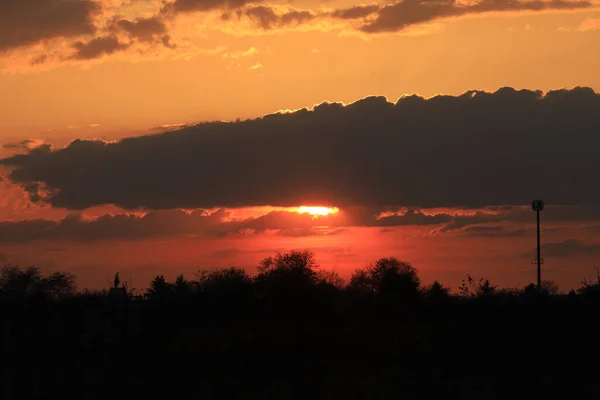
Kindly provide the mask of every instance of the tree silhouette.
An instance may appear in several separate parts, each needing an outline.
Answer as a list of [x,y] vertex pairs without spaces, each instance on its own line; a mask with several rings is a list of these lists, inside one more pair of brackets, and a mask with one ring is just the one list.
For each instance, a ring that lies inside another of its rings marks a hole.
[[207,312],[222,319],[228,315],[238,314],[243,312],[249,308],[253,303],[254,290],[252,280],[245,270],[234,267],[217,270],[207,270],[200,272],[197,276],[198,280],[196,284],[197,292],[208,307]]
[[582,282],[582,286],[577,291],[577,293],[586,297],[597,299],[600,299],[600,271],[596,266],[592,267],[596,270],[596,282],[590,283],[584,278]]
[[33,295],[41,295],[52,299],[56,299],[74,294],[76,290],[75,277],[73,274],[61,272],[55,272],[47,276],[42,276],[40,269],[34,266],[30,266],[24,270],[17,266],[7,265],[0,272],[0,291],[13,298],[22,298]]
[[258,267],[259,274],[257,277],[257,281],[266,280],[274,284],[314,284],[317,280],[317,269],[320,267],[316,261],[314,253],[310,250],[293,250],[287,253],[277,253],[275,257],[269,257],[262,260]]
[[319,284],[330,286],[337,289],[342,290],[345,286],[345,281],[337,272],[333,271],[324,271],[322,270],[317,272],[317,280]]
[[185,279],[183,274],[180,274],[176,279],[174,284],[173,287],[175,294],[180,298],[187,296],[191,291],[191,283],[187,280]]
[[[355,272],[346,290],[338,273],[320,269],[311,252],[298,250],[264,259],[254,280],[245,270],[236,267],[203,271],[190,281],[182,275],[168,282],[162,274],[153,278],[145,297],[128,302],[109,293],[125,293],[125,282],[107,282],[104,293],[65,296],[75,291],[74,277],[69,274],[44,274],[34,267],[24,269],[8,266],[0,271],[0,318],[4,364],[11,366],[2,382],[3,398],[20,398],[16,390],[36,388],[47,397],[102,397],[103,392],[141,397],[174,396],[183,398],[210,397],[215,393],[227,398],[295,397],[306,398],[349,397],[381,398],[412,397],[418,390],[425,397],[507,398],[531,381],[530,392],[545,398],[548,392],[575,394],[575,398],[596,398],[600,380],[588,360],[598,358],[597,349],[590,345],[598,334],[594,318],[580,318],[581,312],[594,312],[600,303],[600,281],[587,283],[567,297],[559,295],[555,284],[543,282],[548,294],[540,297],[533,283],[522,290],[499,290],[486,279],[474,280],[469,274],[461,287],[462,297],[452,293],[439,280],[421,288],[417,271],[408,263],[387,257]],[[201,389],[204,382],[211,389],[205,395]],[[544,343],[553,344],[549,354]],[[413,303],[405,299],[424,299]]]
[[420,282],[417,271],[410,263],[401,261],[394,257],[379,258],[375,263],[366,268],[355,271],[351,279],[349,289],[365,294],[369,293],[377,295],[381,297],[400,299],[413,299],[417,298],[419,294]]
[[375,294],[376,290],[371,279],[368,269],[356,269],[352,275],[348,286],[348,290],[355,293],[362,295]]
[[146,292],[146,296],[150,299],[161,301],[163,301],[168,299],[172,289],[172,287],[165,279],[164,275],[158,275],[150,282],[150,286]]
[[61,272],[55,272],[46,277],[43,277],[41,283],[42,291],[50,297],[50,298],[57,299],[67,296],[74,295],[76,290],[75,276],[73,274]]
[[528,284],[523,290],[522,295],[526,298],[533,298],[539,295],[539,291],[537,290],[537,286],[533,283]]
[[248,295],[251,291],[252,280],[245,270],[231,266],[230,268],[217,270],[207,270],[203,271],[198,274],[198,288],[204,295],[214,297],[238,296],[241,294]]
[[546,295],[554,296],[560,294],[560,289],[558,285],[553,281],[547,280],[542,280],[541,283],[542,289],[542,293]]
[[320,267],[316,261],[314,253],[310,250],[292,250],[287,253],[278,253],[273,257],[266,258],[259,264],[258,269],[259,273],[254,279],[256,288],[259,298],[268,299],[271,301],[279,301],[281,307],[284,303],[291,307],[293,303],[295,306],[302,307],[308,304],[315,289],[318,278],[317,269]]
[[435,280],[431,285],[424,287],[422,292],[425,299],[435,302],[439,302],[447,300],[450,296],[450,289],[442,285],[439,281]]

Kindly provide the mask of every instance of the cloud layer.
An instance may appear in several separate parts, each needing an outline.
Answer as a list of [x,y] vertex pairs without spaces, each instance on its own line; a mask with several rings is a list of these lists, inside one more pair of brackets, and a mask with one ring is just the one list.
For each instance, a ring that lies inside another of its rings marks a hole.
[[206,123],[161,134],[125,139],[116,143],[76,140],[65,148],[56,150],[44,146],[4,159],[0,163],[14,168],[7,178],[27,189],[34,201],[77,210],[97,205],[113,204],[126,209],[214,208],[218,207],[323,205],[356,206],[479,207],[493,205],[523,205],[539,194],[550,204],[597,204],[600,200],[600,189],[594,183],[600,163],[597,153],[600,143],[600,95],[585,87],[546,93],[505,88],[493,93],[472,91],[459,96],[439,96],[429,99],[413,96],[403,97],[394,104],[381,97],[370,97],[351,104],[323,103],[313,109],[273,115],[238,123]]
[[[583,9],[592,7],[594,3],[584,0],[567,1],[559,0],[542,1],[484,0],[466,2],[461,0],[437,1],[402,0],[392,4],[382,5],[375,4],[351,6],[347,8],[332,9],[319,6],[303,9],[286,5],[244,0],[176,0],[156,2],[151,0],[122,1],[118,0],[0,0],[0,54],[19,49],[36,50],[31,54],[26,51],[22,55],[32,67],[69,61],[87,61],[127,50],[134,57],[146,54],[149,58],[158,50],[173,50],[179,48],[172,33],[189,31],[190,26],[178,26],[183,21],[188,24],[202,22],[206,30],[219,30],[232,34],[253,34],[277,30],[304,29],[317,29],[361,32],[365,34],[400,32],[410,27],[441,19],[495,12],[509,12]],[[186,34],[177,39],[188,44],[189,40]],[[192,18],[179,18],[188,15]]]
[[[581,9],[591,7],[591,3],[587,1],[564,1],[560,0],[542,1],[485,0],[470,2],[463,2],[455,0],[435,0],[431,1],[411,0],[404,0],[394,4],[384,6],[378,10],[374,19],[364,24],[360,29],[366,33],[394,32],[404,29],[409,26],[424,23],[443,18],[471,15],[493,12],[508,12]],[[364,7],[363,12],[369,11],[368,7]],[[354,13],[359,13],[359,8],[355,8]]]
[[[262,215],[241,218],[236,216],[235,210],[219,209],[211,212],[200,209],[191,211],[175,210],[152,211],[142,215],[125,213],[106,214],[99,217],[90,219],[77,212],[70,214],[59,220],[37,219],[0,222],[0,243],[22,243],[43,240],[62,240],[84,242],[103,240],[136,240],[179,237],[218,238],[229,236],[239,237],[267,233],[290,237],[327,236],[343,234],[357,227],[377,227],[384,233],[398,227],[423,227],[432,234],[445,234],[478,237],[515,237],[527,234],[533,237],[535,216],[529,207],[511,207],[501,210],[494,208],[467,211],[458,209],[439,211],[434,210],[355,207],[351,207],[326,216],[316,216],[289,210],[274,210]],[[600,219],[599,213],[592,208],[551,207],[544,216],[544,234],[570,226],[582,227],[578,222],[584,221],[588,229],[597,229]],[[553,252],[564,250],[564,246],[572,247],[570,242],[565,245],[547,244],[549,255],[558,254]],[[587,249],[577,247],[582,251]]]
[[544,244],[542,247],[543,254],[552,257],[570,257],[600,253],[600,244],[587,244],[575,239],[569,239],[564,241]]
[[93,23],[93,15],[100,10],[100,6],[95,1],[89,0],[0,0],[0,52],[22,46],[35,44],[42,40],[60,37],[72,37],[80,35],[93,34],[96,29]]

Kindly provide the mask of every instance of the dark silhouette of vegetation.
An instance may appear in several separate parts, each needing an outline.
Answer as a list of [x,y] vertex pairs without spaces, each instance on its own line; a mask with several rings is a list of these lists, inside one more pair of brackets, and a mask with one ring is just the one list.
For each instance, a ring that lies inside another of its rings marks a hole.
[[67,273],[56,272],[44,277],[38,267],[31,266],[25,269],[9,265],[3,268],[0,272],[0,289],[3,299],[23,300],[27,297],[36,296],[44,296],[50,299],[58,299],[75,294],[76,289],[75,280],[75,276]]
[[501,289],[486,279],[468,276],[454,292],[438,281],[422,286],[417,270],[411,264],[392,257],[382,258],[354,272],[347,285],[337,273],[322,269],[309,249],[276,254],[262,261],[253,276],[241,268],[200,270],[194,278],[156,276],[139,295],[116,275],[112,286],[101,292],[77,292],[74,275],[63,273],[44,274],[38,268],[7,266],[0,271],[0,307],[3,333],[1,399],[26,398],[104,398],[118,396],[150,397],[275,399],[298,398],[382,399],[409,398],[511,398],[515,396],[596,398],[600,389],[600,376],[593,362],[600,354],[594,345],[600,331],[593,316],[600,308],[600,272],[595,282],[584,281],[579,289],[562,295],[554,282],[543,281],[541,294],[533,284],[520,289]]
[[357,270],[353,275],[350,282],[350,288],[361,293],[375,294],[384,297],[396,298],[401,297],[407,299],[415,298],[418,294],[420,286],[420,280],[416,270],[410,263],[402,262],[395,258],[381,258],[372,265],[364,269]]
[[476,298],[486,298],[492,296],[497,293],[497,286],[492,285],[489,280],[481,278],[479,281],[475,281],[468,273],[467,277],[467,281],[463,280],[461,285],[459,289],[460,294],[465,297]]
[[446,301],[450,298],[450,288],[445,287],[441,283],[436,280],[432,284],[427,286],[423,288],[422,294],[424,298],[428,301],[434,302],[438,303]]

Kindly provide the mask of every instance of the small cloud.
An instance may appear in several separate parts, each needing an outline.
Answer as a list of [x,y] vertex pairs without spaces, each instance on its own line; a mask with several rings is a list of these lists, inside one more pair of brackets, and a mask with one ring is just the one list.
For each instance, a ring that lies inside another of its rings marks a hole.
[[3,145],[3,148],[8,149],[19,149],[30,150],[38,147],[43,145],[45,141],[38,139],[26,139],[18,142],[8,143]]
[[257,63],[252,66],[248,68],[250,69],[248,70],[253,70],[262,69],[263,67],[264,66],[260,63]]
[[66,127],[68,127],[68,129],[79,129],[79,126],[78,125],[74,125],[70,124]]
[[528,31],[530,31],[532,28],[530,24],[526,24],[525,26],[525,30]]
[[124,50],[130,47],[130,43],[121,43],[117,38],[110,36],[101,37],[95,38],[87,42],[75,42],[72,46],[76,51],[71,57],[72,59],[79,60],[87,60],[99,58],[105,55],[110,55],[119,51]]
[[312,54],[319,54],[320,52],[320,50],[316,48],[311,50]]
[[549,243],[542,245],[542,253],[552,257],[566,257],[578,255],[597,253],[600,252],[600,244],[587,244],[575,239],[569,239],[562,242]]
[[94,128],[96,128],[100,126],[100,124],[90,124],[89,127]]
[[580,31],[591,31],[600,30],[600,18],[591,18],[583,21],[580,25],[578,29]]
[[237,60],[241,58],[253,56],[258,54],[259,52],[257,48],[255,47],[250,47],[250,48],[244,51],[240,51],[228,52],[223,54],[222,57],[226,59],[230,59]]
[[183,128],[189,125],[185,123],[174,123],[172,124],[164,124],[160,126],[153,128],[152,129],[152,130],[165,131],[175,130]]

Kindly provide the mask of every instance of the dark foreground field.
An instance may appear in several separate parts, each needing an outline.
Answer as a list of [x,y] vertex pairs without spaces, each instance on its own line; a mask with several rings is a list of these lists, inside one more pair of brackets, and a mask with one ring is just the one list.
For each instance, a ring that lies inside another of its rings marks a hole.
[[304,253],[289,253],[264,265],[257,276],[250,278],[241,270],[231,269],[202,274],[193,282],[181,278],[171,284],[157,276],[144,296],[134,296],[117,282],[111,292],[74,294],[67,275],[44,278],[30,270],[4,269],[0,284],[2,333],[2,399],[32,398],[39,399],[171,398],[198,399],[386,399],[439,398],[466,399],[533,398],[600,398],[599,339],[600,284],[586,284],[579,291],[564,295],[553,294],[550,284],[540,294],[533,285],[520,291],[501,291],[485,281],[466,281],[459,294],[451,296],[439,283],[421,288],[415,269],[394,259],[381,259],[373,266],[357,273],[346,287],[335,276],[316,272]]

